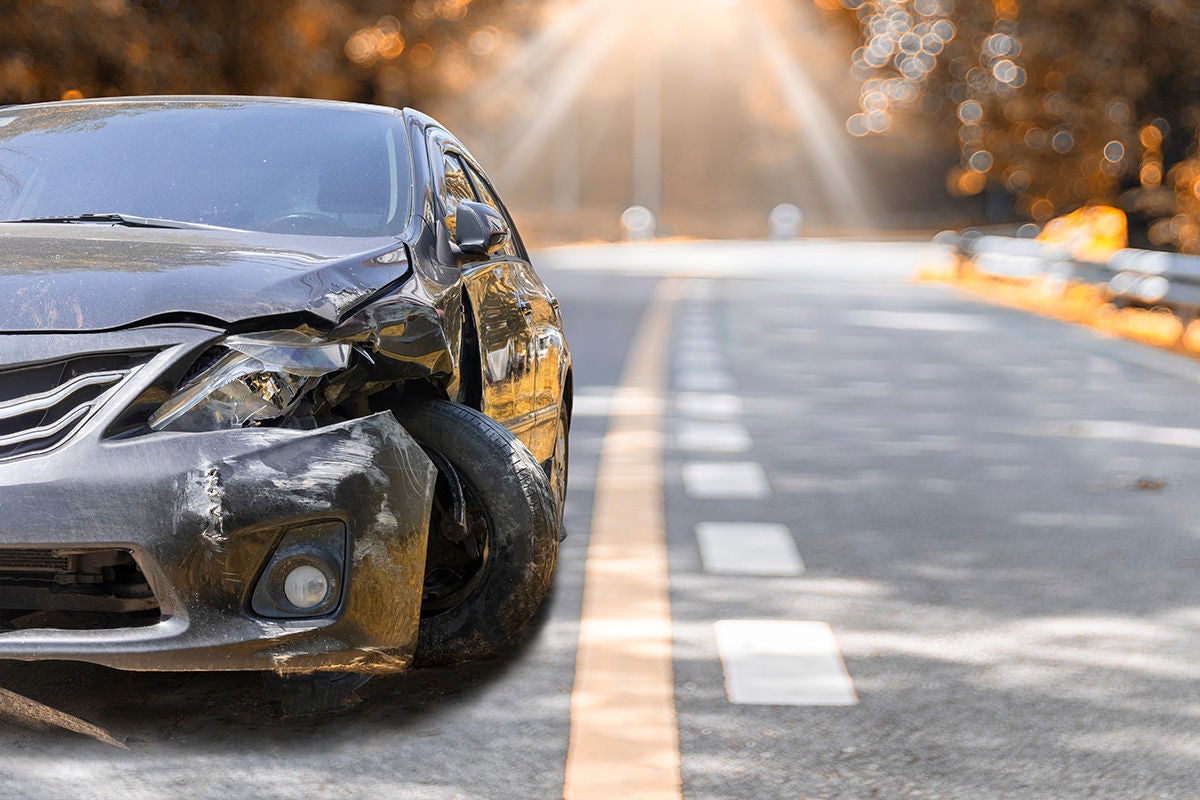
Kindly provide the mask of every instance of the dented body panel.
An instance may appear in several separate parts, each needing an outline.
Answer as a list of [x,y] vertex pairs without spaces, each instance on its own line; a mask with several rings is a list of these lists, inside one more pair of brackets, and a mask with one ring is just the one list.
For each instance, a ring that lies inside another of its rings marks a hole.
[[[0,659],[74,659],[129,670],[229,670],[397,672],[411,665],[416,647],[436,468],[392,412],[397,398],[428,397],[470,405],[509,428],[550,471],[568,413],[571,362],[556,301],[534,271],[514,226],[508,251],[473,259],[456,252],[447,233],[440,159],[448,147],[482,176],[482,170],[443,128],[417,112],[302,101],[238,98],[99,101],[83,103],[98,115],[179,106],[218,109],[316,107],[387,118],[407,137],[410,214],[395,236],[341,236],[205,228],[130,227],[92,222],[0,224]],[[241,333],[269,337],[282,332],[289,343],[328,343],[351,354],[343,364],[262,389],[266,396],[292,396],[278,416],[212,429],[158,427],[154,412],[183,390],[212,378]],[[337,542],[336,603],[311,616],[262,611],[267,580],[277,600],[282,586],[269,574],[297,532],[312,529]],[[30,597],[47,597],[76,612],[117,618],[71,626],[56,612],[29,611]],[[75,391],[81,402],[64,413],[46,405]],[[19,614],[4,604],[15,597],[25,604]],[[97,593],[110,602],[94,613]]]
[[[17,630],[0,633],[0,657],[24,659],[74,659],[126,669],[228,669],[398,671],[410,664],[416,639],[433,470],[423,452],[389,413],[384,413],[319,430],[245,429],[192,434],[155,434],[115,443],[85,436],[54,453],[0,466],[0,496],[4,497],[0,539],[31,548],[128,548],[147,577],[162,609],[162,621],[148,626],[110,630]],[[247,614],[251,592],[270,553],[287,530],[315,520],[340,520],[350,533],[345,595],[336,614],[314,620],[266,620]]]
[[407,275],[407,258],[383,264],[375,258],[400,246],[393,238],[368,239],[253,233],[244,231],[144,229],[94,225],[30,224],[0,227],[0,331],[80,331],[114,329],[160,318],[198,317],[222,323],[295,314],[310,314],[315,321],[336,322],[346,311]]
[[[478,338],[477,367],[481,382],[480,409],[509,428],[543,463],[553,456],[559,414],[564,411],[569,418],[569,391],[571,362],[557,300],[539,278],[505,208],[494,200],[495,191],[486,174],[463,145],[428,117],[409,111],[410,122],[421,134],[413,137],[414,159],[427,174],[429,199],[422,211],[430,246],[413,252],[434,254],[433,260],[450,260],[445,248],[448,210],[436,199],[449,194],[444,166],[448,155],[470,172],[470,182],[482,199],[504,215],[514,234],[509,246],[487,258],[460,262],[462,288],[469,300],[473,326]],[[417,254],[413,267],[420,272],[421,259]]]

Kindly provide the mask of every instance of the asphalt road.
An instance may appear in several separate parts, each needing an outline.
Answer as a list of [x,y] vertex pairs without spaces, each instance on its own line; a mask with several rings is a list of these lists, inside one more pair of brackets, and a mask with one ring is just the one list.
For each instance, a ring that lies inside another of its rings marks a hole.
[[70,664],[0,664],[0,685],[105,726],[130,741],[125,752],[62,731],[32,731],[0,721],[0,796],[7,798],[311,797],[560,798],[571,726],[571,695],[598,453],[632,339],[655,287],[669,274],[682,283],[671,343],[662,471],[670,580],[673,680],[683,798],[1197,798],[1200,769],[1200,491],[1196,403],[1200,365],[904,280],[927,251],[912,245],[723,245],[577,249],[545,254],[538,266],[561,300],[577,368],[568,529],[553,595],[520,650],[502,660],[373,681],[361,691],[365,702],[348,715],[288,722],[273,720],[255,675],[125,674]]

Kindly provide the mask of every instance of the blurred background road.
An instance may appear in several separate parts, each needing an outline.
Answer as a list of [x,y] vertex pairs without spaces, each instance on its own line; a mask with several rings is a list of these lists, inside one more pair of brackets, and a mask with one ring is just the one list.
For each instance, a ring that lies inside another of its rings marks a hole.
[[77,665],[2,665],[0,684],[104,725],[130,740],[125,752],[66,733],[0,725],[0,794],[6,797],[256,797],[552,798],[562,796],[581,605],[598,458],[621,374],[656,286],[678,281],[668,354],[662,469],[671,605],[672,668],[683,798],[1049,797],[1184,798],[1195,796],[1200,665],[1200,467],[1193,404],[1200,368],[1182,358],[965,298],[946,287],[909,282],[903,274],[939,253],[929,246],[840,243],[782,246],[722,244],[719,258],[697,267],[703,246],[661,247],[655,271],[637,248],[547,251],[538,262],[562,302],[578,367],[568,528],[553,596],[521,649],[508,659],[375,681],[361,690],[366,702],[348,716],[286,722],[272,720],[256,677],[235,675],[136,675]]

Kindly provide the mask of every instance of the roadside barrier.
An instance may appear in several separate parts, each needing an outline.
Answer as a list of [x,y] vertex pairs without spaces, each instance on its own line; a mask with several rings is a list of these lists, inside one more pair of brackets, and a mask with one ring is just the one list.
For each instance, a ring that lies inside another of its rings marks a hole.
[[1200,257],[1159,251],[1128,249],[1117,251],[1105,262],[1074,259],[1066,248],[1029,238],[985,234],[969,230],[960,234],[948,233],[937,235],[935,242],[953,245],[960,260],[960,270],[969,269],[985,276],[1023,280],[1041,279],[1062,284],[1088,284],[1101,290],[1118,306],[1170,309],[1187,322],[1200,316]]

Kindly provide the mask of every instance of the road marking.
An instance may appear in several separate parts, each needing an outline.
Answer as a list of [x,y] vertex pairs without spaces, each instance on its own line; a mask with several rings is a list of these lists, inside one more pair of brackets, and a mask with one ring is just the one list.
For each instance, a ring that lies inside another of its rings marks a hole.
[[751,446],[751,439],[745,428],[739,424],[728,422],[694,421],[683,421],[678,424],[675,440],[678,448],[685,451],[702,452],[738,453],[748,451]]
[[1122,441],[1194,448],[1200,448],[1200,429],[1190,428],[1156,426],[1138,423],[1119,421],[1080,421],[1052,427],[1054,434],[1092,439]]
[[734,381],[728,374],[716,371],[690,369],[681,371],[676,374],[675,386],[682,390],[687,391],[720,392],[729,390],[734,387]]
[[972,314],[964,314],[928,312],[868,311],[852,311],[847,314],[847,319],[855,326],[889,329],[952,332],[985,331],[993,329],[986,318]]
[[685,490],[690,496],[700,499],[723,499],[762,498],[770,494],[770,489],[765,473],[759,464],[751,462],[692,462],[684,465],[682,473]]
[[844,706],[857,704],[858,699],[830,627],[821,622],[762,620],[723,620],[715,623],[717,644],[724,670],[727,695],[734,704],[825,706]]
[[770,523],[738,523],[702,522],[697,525],[695,530],[705,571],[714,574],[756,575],[765,576],[794,576],[804,573],[804,566],[792,535],[785,525]]
[[574,397],[572,405],[572,416],[587,417],[607,416],[611,413],[615,388],[610,386],[603,387],[590,387],[578,389]]
[[[632,355],[626,364],[601,452],[587,560],[574,689],[571,698],[571,729],[563,792],[565,800],[679,800],[681,796],[680,755],[675,711],[662,472],[662,404],[672,315],[684,284],[680,279],[661,282],[635,337]],[[639,402],[621,402],[622,397],[637,397]]]
[[738,395],[706,393],[684,392],[676,395],[675,404],[678,411],[685,416],[712,419],[729,419],[742,415],[744,408],[742,400]]

